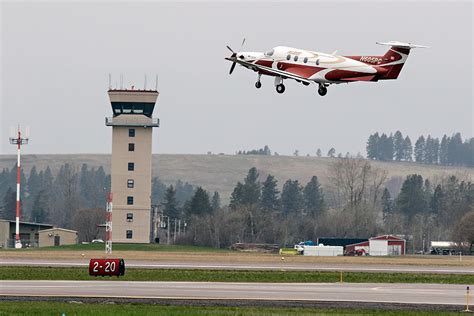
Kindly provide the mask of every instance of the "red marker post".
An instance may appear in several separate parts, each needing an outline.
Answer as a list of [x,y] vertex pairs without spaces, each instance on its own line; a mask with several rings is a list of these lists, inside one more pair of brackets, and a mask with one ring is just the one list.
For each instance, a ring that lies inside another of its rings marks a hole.
[[89,265],[89,275],[94,276],[123,276],[125,272],[125,264],[123,259],[91,259]]

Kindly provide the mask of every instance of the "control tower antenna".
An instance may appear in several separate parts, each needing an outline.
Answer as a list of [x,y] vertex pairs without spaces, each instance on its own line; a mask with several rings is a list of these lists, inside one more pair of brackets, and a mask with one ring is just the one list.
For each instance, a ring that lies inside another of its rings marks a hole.
[[111,90],[112,89],[111,80],[111,73],[109,73],[109,82],[108,89]]
[[17,249],[22,248],[22,244],[20,238],[19,228],[20,212],[21,205],[20,202],[20,194],[21,172],[21,166],[20,162],[21,154],[21,145],[25,145],[28,144],[29,136],[29,130],[27,127],[26,130],[25,137],[23,137],[21,133],[20,126],[18,125],[17,135],[11,135],[10,139],[10,143],[17,146],[17,176],[16,199],[16,220],[15,243],[15,248]]
[[144,90],[148,89],[147,88],[147,76],[145,73],[144,78]]
[[158,74],[156,74],[155,81],[155,91],[158,91]]

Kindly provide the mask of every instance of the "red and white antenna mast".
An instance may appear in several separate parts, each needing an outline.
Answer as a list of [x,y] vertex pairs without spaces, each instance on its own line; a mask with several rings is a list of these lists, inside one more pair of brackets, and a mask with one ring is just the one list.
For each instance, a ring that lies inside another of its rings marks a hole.
[[28,144],[29,136],[29,132],[27,127],[26,132],[26,137],[22,137],[20,126],[18,126],[17,135],[10,137],[10,143],[17,146],[17,177],[16,200],[16,225],[15,244],[15,248],[22,248],[22,243],[21,243],[19,230],[20,212],[21,207],[20,200],[20,194],[21,172],[21,166],[20,162],[21,152],[21,145],[25,145]]
[[106,235],[105,250],[106,254],[111,254],[112,252],[112,208],[113,210],[112,198],[113,196],[111,192],[109,192],[107,197],[106,212],[106,221],[105,225],[106,229]]

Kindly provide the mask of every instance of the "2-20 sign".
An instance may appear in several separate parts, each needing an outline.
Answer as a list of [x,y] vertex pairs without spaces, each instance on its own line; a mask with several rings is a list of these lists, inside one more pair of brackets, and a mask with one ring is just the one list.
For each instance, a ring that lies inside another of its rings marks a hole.
[[91,259],[89,265],[89,274],[92,276],[123,276],[125,271],[125,264],[123,259]]

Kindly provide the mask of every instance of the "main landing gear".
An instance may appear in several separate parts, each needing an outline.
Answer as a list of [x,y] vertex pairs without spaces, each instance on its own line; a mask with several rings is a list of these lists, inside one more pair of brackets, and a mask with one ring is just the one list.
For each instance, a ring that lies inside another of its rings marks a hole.
[[260,89],[262,85],[260,80],[261,76],[261,75],[259,72],[257,79],[256,84],[255,82],[255,87],[258,89]]
[[281,94],[284,93],[285,89],[285,87],[283,83],[283,79],[280,77],[275,77],[275,82],[274,82],[276,89],[277,93]]
[[321,96],[325,96],[327,94],[327,90],[326,86],[325,86],[322,84],[320,84],[318,90],[319,95]]
[[285,89],[285,87],[283,83],[276,85],[276,91],[280,94],[284,93]]

